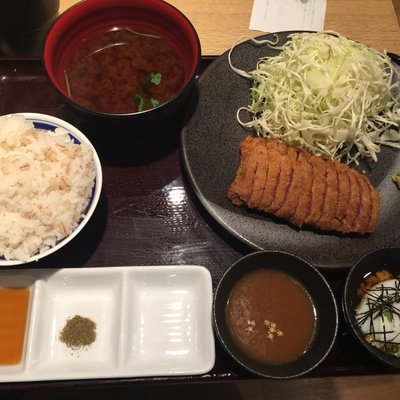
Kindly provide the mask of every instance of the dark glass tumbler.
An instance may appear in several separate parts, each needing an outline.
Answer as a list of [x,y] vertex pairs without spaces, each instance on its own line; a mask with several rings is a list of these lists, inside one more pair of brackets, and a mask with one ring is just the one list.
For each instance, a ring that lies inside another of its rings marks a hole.
[[42,45],[44,37],[50,25],[58,15],[59,7],[59,0],[1,0],[0,25],[0,56],[40,56]]

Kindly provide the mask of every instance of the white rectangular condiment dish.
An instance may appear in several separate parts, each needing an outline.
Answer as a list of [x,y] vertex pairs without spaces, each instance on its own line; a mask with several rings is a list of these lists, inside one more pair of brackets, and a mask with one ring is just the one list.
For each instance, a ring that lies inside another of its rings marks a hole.
[[[0,366],[0,382],[127,377],[186,375],[202,374],[212,370],[215,360],[215,350],[212,323],[212,283],[209,271],[201,266],[183,265],[179,266],[152,266],[51,269],[0,271],[0,287],[29,287],[31,292],[23,358],[18,366]],[[91,319],[96,323],[96,338],[91,345],[74,349],[60,341],[60,333],[68,320],[76,315]]]

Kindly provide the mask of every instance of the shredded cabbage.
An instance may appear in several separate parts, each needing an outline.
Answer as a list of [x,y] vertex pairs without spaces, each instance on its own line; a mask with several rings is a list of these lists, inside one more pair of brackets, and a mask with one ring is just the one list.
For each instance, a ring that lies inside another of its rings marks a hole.
[[[236,43],[229,53],[229,62],[232,69],[242,76],[253,80],[251,91],[251,104],[238,110],[237,117],[242,126],[255,129],[258,135],[280,139],[289,145],[307,148],[312,154],[341,160],[347,163],[358,162],[359,158],[370,157],[376,162],[382,144],[400,148],[400,134],[398,129],[400,121],[400,99],[399,74],[388,55],[346,38],[335,32],[324,31],[316,33],[295,33],[290,35],[285,45],[279,48],[271,41],[259,41],[252,39],[254,43],[267,45],[282,50],[277,56],[260,59],[255,70],[247,72],[234,67],[231,61],[231,55]],[[242,122],[241,113],[245,110],[251,114],[251,121]]]

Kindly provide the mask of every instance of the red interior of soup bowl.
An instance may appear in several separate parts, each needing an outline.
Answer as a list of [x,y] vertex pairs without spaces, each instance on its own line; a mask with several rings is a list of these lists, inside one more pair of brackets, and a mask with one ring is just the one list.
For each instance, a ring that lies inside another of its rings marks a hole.
[[77,46],[85,40],[100,32],[117,27],[130,26],[142,32],[150,32],[163,37],[173,45],[181,57],[185,73],[185,79],[184,86],[194,78],[199,64],[201,55],[199,39],[195,30],[190,22],[179,10],[165,2],[158,0],[87,0],[77,4],[61,14],[47,34],[43,51],[43,62],[51,83],[67,98],[67,91],[64,78],[64,70],[71,59]]

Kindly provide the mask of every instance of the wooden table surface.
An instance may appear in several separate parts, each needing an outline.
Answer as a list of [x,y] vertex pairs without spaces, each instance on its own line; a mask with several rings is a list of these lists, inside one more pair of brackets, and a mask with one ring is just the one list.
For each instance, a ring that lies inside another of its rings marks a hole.
[[[324,29],[337,31],[347,37],[378,49],[400,54],[400,31],[393,5],[392,0],[327,0],[325,23]],[[252,10],[253,0],[169,0],[168,2],[178,8],[191,20],[199,35],[204,56],[212,56],[219,55],[231,47],[235,40],[242,35],[259,36],[262,32],[248,29]],[[78,1],[76,0],[60,0],[60,13]]]

